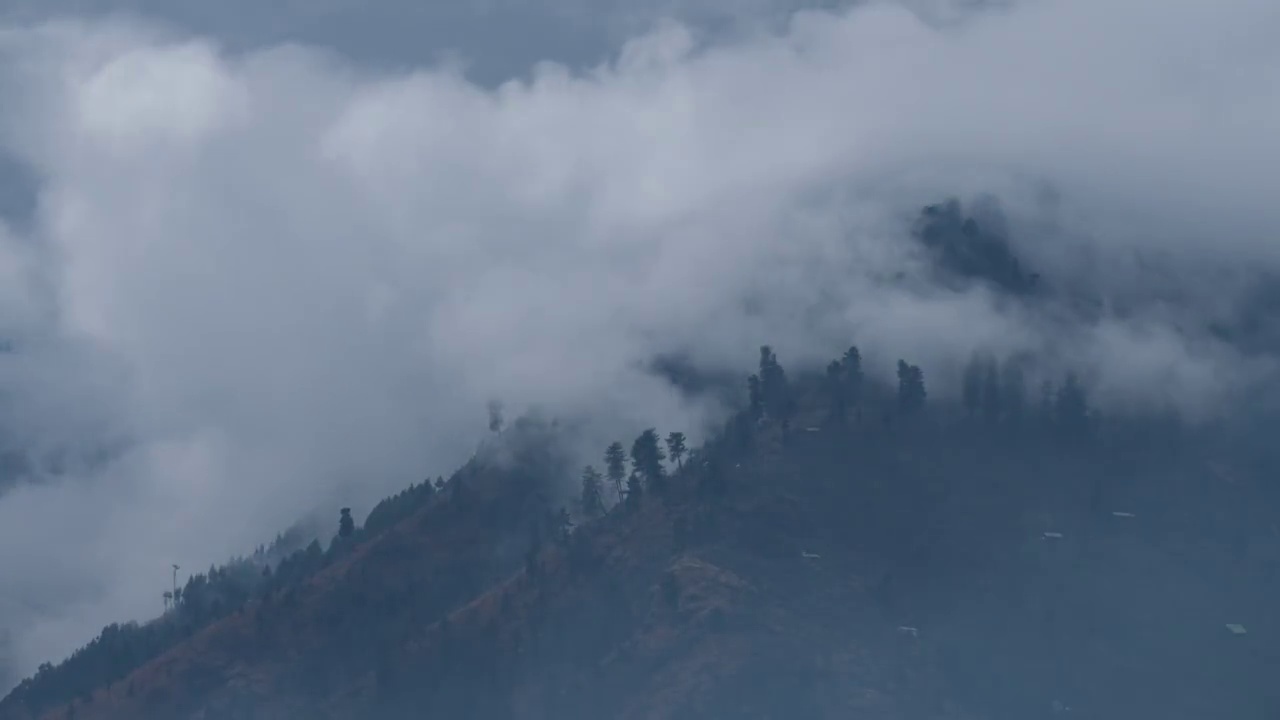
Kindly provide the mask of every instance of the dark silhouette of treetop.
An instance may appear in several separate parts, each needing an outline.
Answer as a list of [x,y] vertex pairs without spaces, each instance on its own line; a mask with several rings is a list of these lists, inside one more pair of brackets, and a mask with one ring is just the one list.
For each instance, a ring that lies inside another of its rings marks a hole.
[[604,513],[605,509],[603,499],[603,477],[592,465],[587,465],[582,471],[580,500],[583,514],[588,517],[595,517]]
[[503,407],[501,401],[493,400],[487,404],[488,420],[488,428],[491,432],[496,433],[501,432],[504,426]]
[[655,428],[650,428],[643,431],[633,442],[631,453],[633,471],[646,481],[648,487],[656,492],[661,492],[665,483],[665,473],[661,462],[667,457],[660,447],[659,437]]
[[926,393],[922,370],[918,366],[912,365],[900,359],[897,365],[898,389],[898,401],[900,409],[906,414],[916,413],[923,409],[926,398]]
[[676,461],[678,468],[683,468],[682,459],[687,450],[685,435],[680,432],[674,431],[669,433],[666,439],[667,452],[670,458]]
[[615,441],[607,447],[604,455],[607,478],[615,485],[615,490],[620,498],[624,493],[623,484],[627,476],[626,463],[626,452],[621,442]]

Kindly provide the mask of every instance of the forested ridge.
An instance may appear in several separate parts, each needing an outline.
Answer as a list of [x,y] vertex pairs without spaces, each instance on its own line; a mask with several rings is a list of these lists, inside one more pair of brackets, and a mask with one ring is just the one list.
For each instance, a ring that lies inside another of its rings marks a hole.
[[[1062,675],[1090,676],[1087,661],[1142,676],[1124,657],[1092,657],[1086,647],[1055,651],[1075,670],[1045,671],[1025,656],[1045,653],[1044,636],[967,635],[1012,596],[1023,604],[1003,609],[1063,644],[1073,625],[1125,635],[1125,622],[1079,603],[1130,602],[1117,584],[1112,597],[1075,599],[1065,577],[1119,561],[1105,554],[1119,549],[1198,571],[1212,558],[1228,558],[1239,567],[1217,569],[1224,590],[1275,555],[1273,488],[1257,479],[1273,458],[1225,429],[1187,426],[1172,417],[1111,417],[1092,409],[1086,388],[1074,374],[1028,388],[1029,361],[975,355],[965,371],[958,403],[931,399],[926,370],[903,359],[895,363],[895,384],[877,383],[853,345],[821,371],[789,373],[767,345],[746,383],[740,409],[702,445],[689,448],[683,431],[646,429],[629,443],[614,442],[576,476],[580,491],[567,503],[555,498],[570,472],[552,424],[533,418],[490,423],[496,440],[516,447],[515,464],[488,465],[480,455],[448,480],[424,481],[376,505],[358,528],[346,511],[326,548],[318,540],[285,555],[277,544],[192,577],[174,594],[170,611],[147,624],[112,625],[65,662],[44,666],[0,704],[7,717],[192,717],[205,696],[218,698],[226,717],[308,716],[357,717],[371,709],[396,718],[419,706],[476,717],[538,717],[537,712],[512,710],[519,678],[550,671],[591,676],[598,641],[519,604],[560,603],[607,596],[612,607],[597,609],[612,627],[632,628],[644,612],[610,563],[639,563],[636,578],[654,574],[660,596],[682,598],[676,566],[744,578],[754,557],[780,564],[852,564],[866,608],[846,607],[836,613],[865,612],[929,637],[920,619],[938,614],[935,641],[969,642],[994,672],[1024,673],[1016,688],[984,689],[981,669],[959,663],[945,642],[924,655],[884,660],[923,682],[912,701],[885,688],[902,717],[963,711],[1027,712],[1036,704],[1024,695]],[[808,717],[832,717],[832,696],[803,682],[768,717],[796,710],[803,696]],[[514,626],[549,664],[530,667],[523,650],[509,659],[498,636]],[[953,591],[965,576],[1008,586],[983,602]],[[271,668],[261,686],[246,688],[224,673],[245,662]],[[585,713],[612,707],[594,691],[577,706],[543,697],[538,707]],[[1084,701],[1121,703],[1126,692],[1075,680]],[[1260,708],[1269,700],[1251,673],[1225,683],[1246,684],[1253,696],[1234,695],[1239,707]],[[412,551],[440,555],[418,579],[397,575]],[[730,698],[703,688],[695,701],[724,714]],[[1275,592],[1274,573],[1257,581],[1243,607]],[[1043,553],[1074,556],[1046,580]],[[1200,639],[1240,617],[1205,617]],[[727,605],[703,619],[715,626],[744,611]],[[1275,668],[1266,654],[1221,667]],[[744,617],[738,631],[754,639],[757,629]],[[965,624],[941,620],[962,611],[973,614]],[[1147,539],[1116,536],[1140,526]],[[209,667],[193,669],[202,652]],[[1068,701],[1046,696],[1040,706]]]
[[[823,659],[807,673],[883,695],[887,717],[1032,716],[1041,709],[1093,704],[1096,717],[1127,717],[1124,703],[1152,694],[1159,676],[1133,669],[1157,651],[1180,672],[1216,677],[1195,658],[1218,647],[1212,633],[1253,613],[1250,633],[1218,660],[1215,690],[1193,681],[1184,688],[1198,700],[1168,701],[1170,713],[1227,701],[1248,712],[1277,707],[1258,679],[1277,669],[1277,656],[1257,639],[1268,628],[1258,609],[1280,596],[1274,565],[1280,554],[1268,419],[1255,411],[1189,425],[1171,412],[1100,413],[1077,373],[1056,374],[1032,357],[975,353],[954,388],[933,394],[927,369],[902,358],[887,368],[866,368],[862,349],[852,344],[823,367],[785,369],[773,347],[760,347],[756,372],[732,385],[675,355],[655,360],[652,370],[689,395],[716,394],[736,407],[722,426],[695,447],[684,430],[651,428],[602,448],[598,460],[573,469],[563,426],[532,414],[506,425],[498,402],[489,407],[489,438],[472,460],[448,478],[426,479],[375,505],[360,522],[344,507],[327,539],[293,529],[253,552],[163,590],[165,613],[150,622],[113,624],[66,660],[44,664],[0,702],[0,717],[324,717],[409,716],[424,707],[462,717],[601,717],[624,711],[660,717],[682,702],[711,718],[754,696],[765,717],[832,717],[841,694],[790,674],[774,706],[757,694],[786,658],[809,668],[811,648]],[[915,233],[943,282],[980,283],[1027,303],[1058,291],[1017,260],[1001,234],[979,226],[953,202],[925,208]],[[678,701],[603,694],[611,664],[653,640],[648,596],[678,606],[690,586],[715,585],[734,599],[712,604],[695,629],[665,628],[688,645],[632,670],[659,680],[658,665],[707,654],[693,675],[724,665]],[[759,635],[762,606],[785,633],[802,637],[807,623],[846,622],[863,634],[890,629],[882,664],[912,681],[888,681],[871,665],[841,668],[841,652],[819,636],[784,651]],[[1184,637],[1185,625],[1132,633],[1159,612],[1159,592],[1178,592],[1181,600],[1162,602],[1168,620],[1238,599]],[[819,582],[793,577],[769,593],[758,583],[791,574],[796,563],[842,568]],[[749,668],[710,648],[735,636]],[[842,607],[795,608],[805,595],[841,597]],[[547,695],[552,686],[583,694],[576,703]],[[902,633],[920,641],[903,656]],[[1130,676],[1128,691],[1103,681]],[[725,589],[752,586],[751,600]],[[732,680],[731,666],[757,679]],[[559,605],[575,610],[555,621]]]

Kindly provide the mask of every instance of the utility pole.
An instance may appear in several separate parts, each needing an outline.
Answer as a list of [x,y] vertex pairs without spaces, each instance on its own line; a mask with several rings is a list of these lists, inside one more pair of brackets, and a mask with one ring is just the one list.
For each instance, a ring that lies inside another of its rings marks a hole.
[[173,587],[172,589],[174,597],[176,598],[177,592],[176,574],[181,567],[177,564],[172,564],[173,574]]

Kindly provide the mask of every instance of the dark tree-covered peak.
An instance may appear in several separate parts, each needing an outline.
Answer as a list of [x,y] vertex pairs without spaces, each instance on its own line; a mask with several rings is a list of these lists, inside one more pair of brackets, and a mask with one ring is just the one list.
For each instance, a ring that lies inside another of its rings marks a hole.
[[997,207],[986,208],[982,222],[971,213],[966,211],[957,199],[951,199],[946,202],[925,207],[915,227],[915,237],[929,250],[936,267],[943,274],[966,282],[984,282],[1013,295],[1023,296],[1035,293],[1039,287],[1039,275],[1025,267],[1011,249]]

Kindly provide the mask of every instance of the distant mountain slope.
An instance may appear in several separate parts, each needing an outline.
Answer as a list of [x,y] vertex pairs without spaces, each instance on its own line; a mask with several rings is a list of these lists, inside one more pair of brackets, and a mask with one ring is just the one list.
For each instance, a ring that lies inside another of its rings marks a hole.
[[[86,719],[377,718],[585,719],[590,718],[1018,718],[1057,717],[1266,718],[1280,708],[1276,646],[1280,548],[1271,459],[1232,442],[1234,433],[1185,428],[1167,420],[1106,418],[1090,411],[1082,387],[1066,381],[1037,405],[1018,392],[987,396],[985,410],[925,401],[918,368],[902,363],[899,388],[877,387],[861,379],[852,351],[824,377],[787,377],[766,349],[747,404],[718,435],[665,475],[655,475],[638,437],[633,493],[601,518],[582,517],[570,532],[549,490],[565,472],[546,434],[500,463],[475,460],[438,498],[377,533],[367,532],[317,573],[252,602],[119,680],[39,717]],[[9,704],[4,719],[28,717]]]

